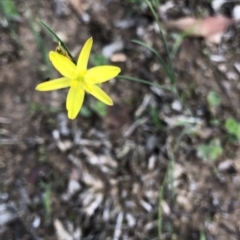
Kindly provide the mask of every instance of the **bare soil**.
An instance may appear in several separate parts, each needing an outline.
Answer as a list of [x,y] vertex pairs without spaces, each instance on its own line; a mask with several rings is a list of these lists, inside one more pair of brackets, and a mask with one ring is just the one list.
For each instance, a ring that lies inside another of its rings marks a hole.
[[[232,141],[224,128],[224,122],[229,117],[240,119],[239,105],[240,97],[239,73],[233,65],[240,62],[239,39],[240,25],[236,23],[227,32],[220,45],[210,45],[200,38],[185,38],[173,60],[177,84],[182,104],[170,92],[154,88],[147,85],[119,79],[104,83],[102,87],[113,99],[114,107],[107,107],[106,116],[102,117],[89,106],[97,102],[89,95],[85,100],[84,105],[91,113],[81,114],[73,121],[67,119],[65,106],[66,90],[50,92],[36,92],[35,86],[46,79],[60,76],[50,64],[50,72],[42,54],[44,48],[47,52],[54,49],[58,46],[36,21],[37,16],[53,29],[65,42],[76,58],[85,41],[92,35],[94,41],[93,56],[101,53],[103,48],[111,44],[121,43],[119,47],[108,60],[109,64],[121,67],[123,75],[136,77],[160,84],[169,84],[163,69],[153,54],[145,48],[130,42],[135,38],[155,47],[162,58],[167,59],[164,46],[151,13],[140,1],[115,0],[69,1],[80,5],[74,6],[62,1],[43,1],[15,1],[19,14],[19,20],[10,20],[11,25],[5,26],[3,22],[4,16],[0,16],[0,101],[0,239],[29,239],[89,239],[130,239],[231,240],[240,239],[240,153],[239,144]],[[167,19],[176,19],[187,14],[197,17],[216,14],[208,1],[197,1],[196,5],[189,1],[172,1],[175,6],[166,13]],[[223,148],[223,154],[216,160],[203,161],[197,154],[198,145],[208,143],[215,138],[219,139]],[[181,139],[173,163],[171,157],[175,146],[184,127],[171,125],[173,120],[182,116],[199,122],[197,133],[184,135]],[[216,91],[221,99],[221,105],[212,110],[207,101],[207,97],[210,91]],[[222,6],[220,13],[230,17],[232,10],[237,3],[229,3]],[[170,49],[174,44],[174,34],[166,31],[166,36]],[[42,49],[37,42],[32,30],[31,25],[36,30],[37,34],[43,41]],[[213,54],[224,58],[221,62],[210,60]],[[139,114],[139,109],[144,99],[148,102]],[[159,236],[159,220],[162,224],[161,236]],[[218,125],[212,124],[212,120],[218,120]],[[170,1],[161,1],[160,6]],[[162,190],[163,196],[160,202],[159,199]],[[95,65],[93,59],[89,65]],[[168,170],[169,177],[165,178]]]

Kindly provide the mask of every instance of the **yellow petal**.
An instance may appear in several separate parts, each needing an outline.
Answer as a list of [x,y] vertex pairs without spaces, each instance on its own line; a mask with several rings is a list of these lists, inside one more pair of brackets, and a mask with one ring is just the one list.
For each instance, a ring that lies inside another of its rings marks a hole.
[[72,78],[73,78],[76,73],[77,69],[76,66],[71,60],[64,56],[56,52],[51,51],[49,54],[49,57],[51,61],[54,66],[63,76],[71,79]]
[[77,67],[79,71],[86,71],[91,49],[92,47],[93,39],[91,38],[89,38],[84,45],[80,53],[77,63]]
[[36,86],[36,90],[41,91],[49,91],[65,88],[70,86],[70,80],[66,78],[60,78],[56,79],[48,81],[41,83]]
[[113,105],[113,102],[111,98],[99,87],[93,84],[86,84],[85,89],[88,92],[99,100],[108,105]]
[[101,83],[109,80],[115,77],[119,74],[121,70],[119,67],[113,66],[109,66],[105,65],[107,66],[100,66],[94,67],[88,70],[87,71],[84,77],[87,82],[92,83]]
[[71,119],[75,119],[78,114],[79,113],[83,103],[84,97],[84,93],[85,93],[83,89],[79,87],[71,87],[69,90],[67,97],[66,106],[66,107],[68,111],[68,118]]

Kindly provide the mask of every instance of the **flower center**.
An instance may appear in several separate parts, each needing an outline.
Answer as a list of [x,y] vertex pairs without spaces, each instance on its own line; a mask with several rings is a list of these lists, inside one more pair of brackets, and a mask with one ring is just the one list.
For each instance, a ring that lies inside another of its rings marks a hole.
[[84,82],[84,76],[86,72],[86,70],[80,70],[73,78],[71,82],[71,86],[74,87],[83,86]]

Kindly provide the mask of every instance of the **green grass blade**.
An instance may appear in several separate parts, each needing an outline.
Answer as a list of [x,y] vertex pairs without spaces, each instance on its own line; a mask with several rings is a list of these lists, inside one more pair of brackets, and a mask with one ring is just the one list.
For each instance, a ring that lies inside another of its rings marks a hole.
[[162,0],[155,0],[155,2],[153,2],[155,6],[156,10],[157,10],[160,4],[160,1]]
[[48,55],[47,50],[43,41],[39,35],[35,28],[32,20],[33,20],[31,15],[29,14],[27,14],[27,21],[29,25],[31,31],[34,37],[37,44],[38,48],[41,53],[44,63],[47,67],[48,74],[51,76],[51,67],[50,63],[48,59]]
[[164,44],[164,47],[166,50],[168,58],[169,70],[169,77],[171,81],[171,84],[173,85],[177,84],[175,82],[175,77],[173,68],[171,58],[170,52],[164,35],[161,25],[158,19],[158,17],[155,10],[153,8],[152,4],[149,0],[145,0],[151,11],[153,15],[155,20],[157,23],[161,36],[162,39]]
[[164,176],[163,180],[162,185],[159,191],[159,195],[158,210],[158,235],[159,239],[161,239],[162,231],[162,203],[164,195],[164,191],[167,183],[167,180],[170,169],[171,164],[169,162],[168,167]]
[[174,58],[180,46],[185,38],[192,35],[194,32],[195,27],[197,26],[198,22],[195,24],[194,25],[194,26],[187,30],[181,33],[180,34],[173,46],[172,49],[171,55],[170,56],[172,60],[173,58],[173,56]]
[[205,234],[203,230],[201,230],[200,233],[200,240],[206,240],[207,239]]
[[141,41],[137,40],[132,40],[132,42],[140,45],[143,46],[148,49],[156,56],[160,63],[163,67],[165,71],[168,76],[169,78],[171,74],[170,73],[168,68],[166,64],[162,58],[157,52],[156,50],[147,44]]
[[146,80],[141,79],[132,77],[119,75],[120,76],[115,77],[118,79],[133,81],[141,83],[150,85],[154,87],[160,88],[166,90],[171,91],[171,89],[169,87],[162,85],[156,83],[150,82]]
[[[150,1],[149,0],[145,0],[151,11],[153,15],[155,20],[157,23],[162,39],[164,43],[164,46],[167,52],[169,59],[170,60],[170,54],[166,41],[161,25],[158,19],[158,17]],[[169,63],[170,64],[172,62],[169,62]]]
[[185,34],[180,34],[176,40],[172,48],[171,55],[171,59],[173,59],[178,51],[185,37]]
[[62,40],[56,35],[54,31],[49,28],[44,22],[39,19],[36,20],[40,23],[40,25],[43,27],[49,32],[56,41],[61,43],[61,45],[71,58],[74,63],[76,63],[69,50]]

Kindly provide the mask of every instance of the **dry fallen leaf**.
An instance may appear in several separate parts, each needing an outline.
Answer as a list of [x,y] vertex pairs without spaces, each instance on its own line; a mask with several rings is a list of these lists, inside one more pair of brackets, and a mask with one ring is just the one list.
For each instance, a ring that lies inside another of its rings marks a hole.
[[218,15],[220,16],[211,17],[207,17],[203,19],[197,19],[189,17],[187,18],[182,18],[177,20],[171,21],[166,22],[165,25],[167,29],[175,29],[183,31],[187,33],[187,35],[191,36],[204,37],[208,43],[209,42],[219,44],[224,33],[229,26],[235,22],[231,19]]
[[76,12],[80,15],[82,15],[83,11],[82,5],[82,1],[80,0],[68,0],[70,4]]
[[126,62],[127,58],[127,56],[125,54],[121,53],[114,53],[110,58],[111,61],[114,62]]

